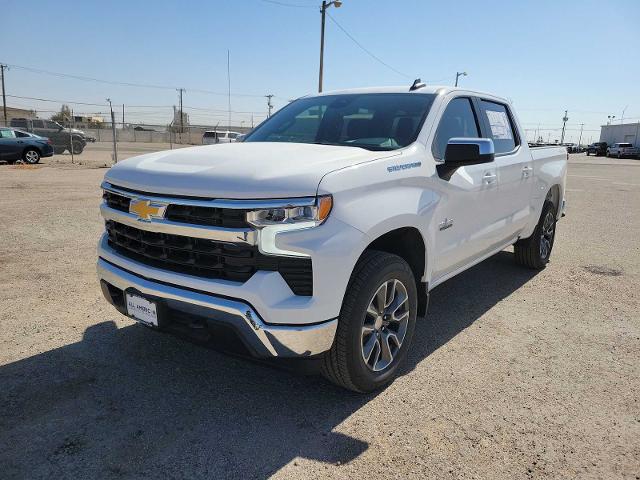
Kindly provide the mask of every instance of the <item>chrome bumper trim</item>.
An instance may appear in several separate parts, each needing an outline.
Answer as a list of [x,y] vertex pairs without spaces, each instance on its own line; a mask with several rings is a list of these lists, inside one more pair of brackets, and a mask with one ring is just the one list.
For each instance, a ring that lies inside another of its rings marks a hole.
[[250,210],[269,208],[280,208],[292,206],[311,206],[315,205],[316,197],[305,197],[282,199],[255,199],[251,200],[231,199],[206,199],[173,197],[150,193],[140,193],[124,190],[107,182],[102,182],[101,188],[113,193],[130,198],[143,199],[170,204],[217,208],[237,209]]
[[283,326],[265,323],[254,309],[245,302],[192,291],[142,278],[99,258],[97,265],[98,278],[123,291],[133,289],[143,294],[202,307],[211,312],[211,317],[228,324],[233,324],[237,331],[249,345],[253,345],[256,356],[265,357],[296,357],[313,355],[325,352],[331,348],[337,327],[337,318],[319,324],[295,326],[291,325]]
[[110,208],[105,202],[100,207],[102,217],[106,220],[112,220],[139,229],[147,231],[214,240],[227,243],[242,243],[256,246],[257,242],[258,232],[252,229],[234,229],[195,225],[175,222],[164,219],[153,218],[149,221],[141,221],[138,216],[118,210]]

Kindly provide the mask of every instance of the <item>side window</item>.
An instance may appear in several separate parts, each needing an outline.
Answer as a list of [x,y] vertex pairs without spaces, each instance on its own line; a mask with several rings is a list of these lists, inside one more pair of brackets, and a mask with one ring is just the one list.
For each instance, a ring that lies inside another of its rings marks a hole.
[[15,134],[14,134],[13,130],[7,129],[0,129],[0,138],[15,138]]
[[30,134],[16,130],[14,132],[16,136],[16,137],[21,138],[30,137]]
[[44,122],[41,120],[33,120],[32,122],[33,128],[44,128]]
[[433,142],[432,151],[435,158],[439,159],[443,159],[447,144],[450,139],[455,137],[476,138],[480,138],[479,129],[470,99],[465,97],[460,97],[452,100],[447,106],[438,126],[436,134]]
[[489,135],[493,140],[496,154],[511,152],[519,143],[517,139],[507,107],[504,105],[484,100],[480,101],[485,119],[489,128]]

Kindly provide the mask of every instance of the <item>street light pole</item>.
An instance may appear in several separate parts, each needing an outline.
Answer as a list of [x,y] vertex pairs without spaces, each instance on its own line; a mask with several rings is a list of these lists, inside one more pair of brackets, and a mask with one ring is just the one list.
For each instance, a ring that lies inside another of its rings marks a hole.
[[458,80],[460,76],[466,76],[468,75],[467,72],[456,72],[455,88],[456,87],[458,87]]
[[323,86],[323,68],[324,46],[325,26],[325,22],[326,10],[332,5],[338,8],[342,5],[342,0],[335,0],[328,2],[325,0],[323,0],[321,7],[321,33],[320,52],[319,75],[318,92],[322,92]]
[[565,133],[566,123],[568,120],[569,119],[567,115],[568,111],[566,109],[565,112],[563,119],[563,124],[561,137],[560,144],[563,144],[564,142]]
[[[117,145],[116,132],[115,119],[114,112],[112,106],[112,102],[110,98],[105,99],[109,102],[110,109],[110,113],[112,129],[113,152],[113,160],[116,164],[118,160],[117,155]],[[70,147],[73,148],[73,145]]]

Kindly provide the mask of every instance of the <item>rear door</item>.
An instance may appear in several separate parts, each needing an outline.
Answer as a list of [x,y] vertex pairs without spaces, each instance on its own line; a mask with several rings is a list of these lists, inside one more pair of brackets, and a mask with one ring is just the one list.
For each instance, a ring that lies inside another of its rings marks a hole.
[[0,128],[0,159],[8,161],[15,160],[21,158],[22,146],[18,141],[13,130],[9,128]]
[[[441,198],[436,215],[435,236],[433,241],[435,250],[433,276],[434,281],[449,276],[490,251],[497,241],[496,232],[498,201],[498,184],[496,162],[460,167],[448,178],[437,177],[437,181],[441,192]],[[455,137],[481,138],[481,127],[475,101],[469,97],[455,97],[448,102],[440,119],[432,144],[432,153],[436,161],[443,161],[448,140]]]
[[479,98],[478,101],[484,137],[491,138],[494,144],[498,178],[498,188],[500,199],[498,206],[500,228],[498,232],[499,237],[505,242],[512,237],[516,237],[527,224],[531,214],[531,200],[533,180],[533,163],[529,150],[523,145],[511,111],[508,105],[491,100]]

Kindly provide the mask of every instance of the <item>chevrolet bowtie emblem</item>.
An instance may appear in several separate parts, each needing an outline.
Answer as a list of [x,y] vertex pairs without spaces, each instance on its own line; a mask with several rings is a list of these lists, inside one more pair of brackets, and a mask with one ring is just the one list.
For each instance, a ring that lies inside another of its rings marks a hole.
[[129,207],[129,212],[138,216],[138,220],[147,221],[151,221],[152,218],[163,218],[167,207],[167,204],[141,199],[131,199]]

